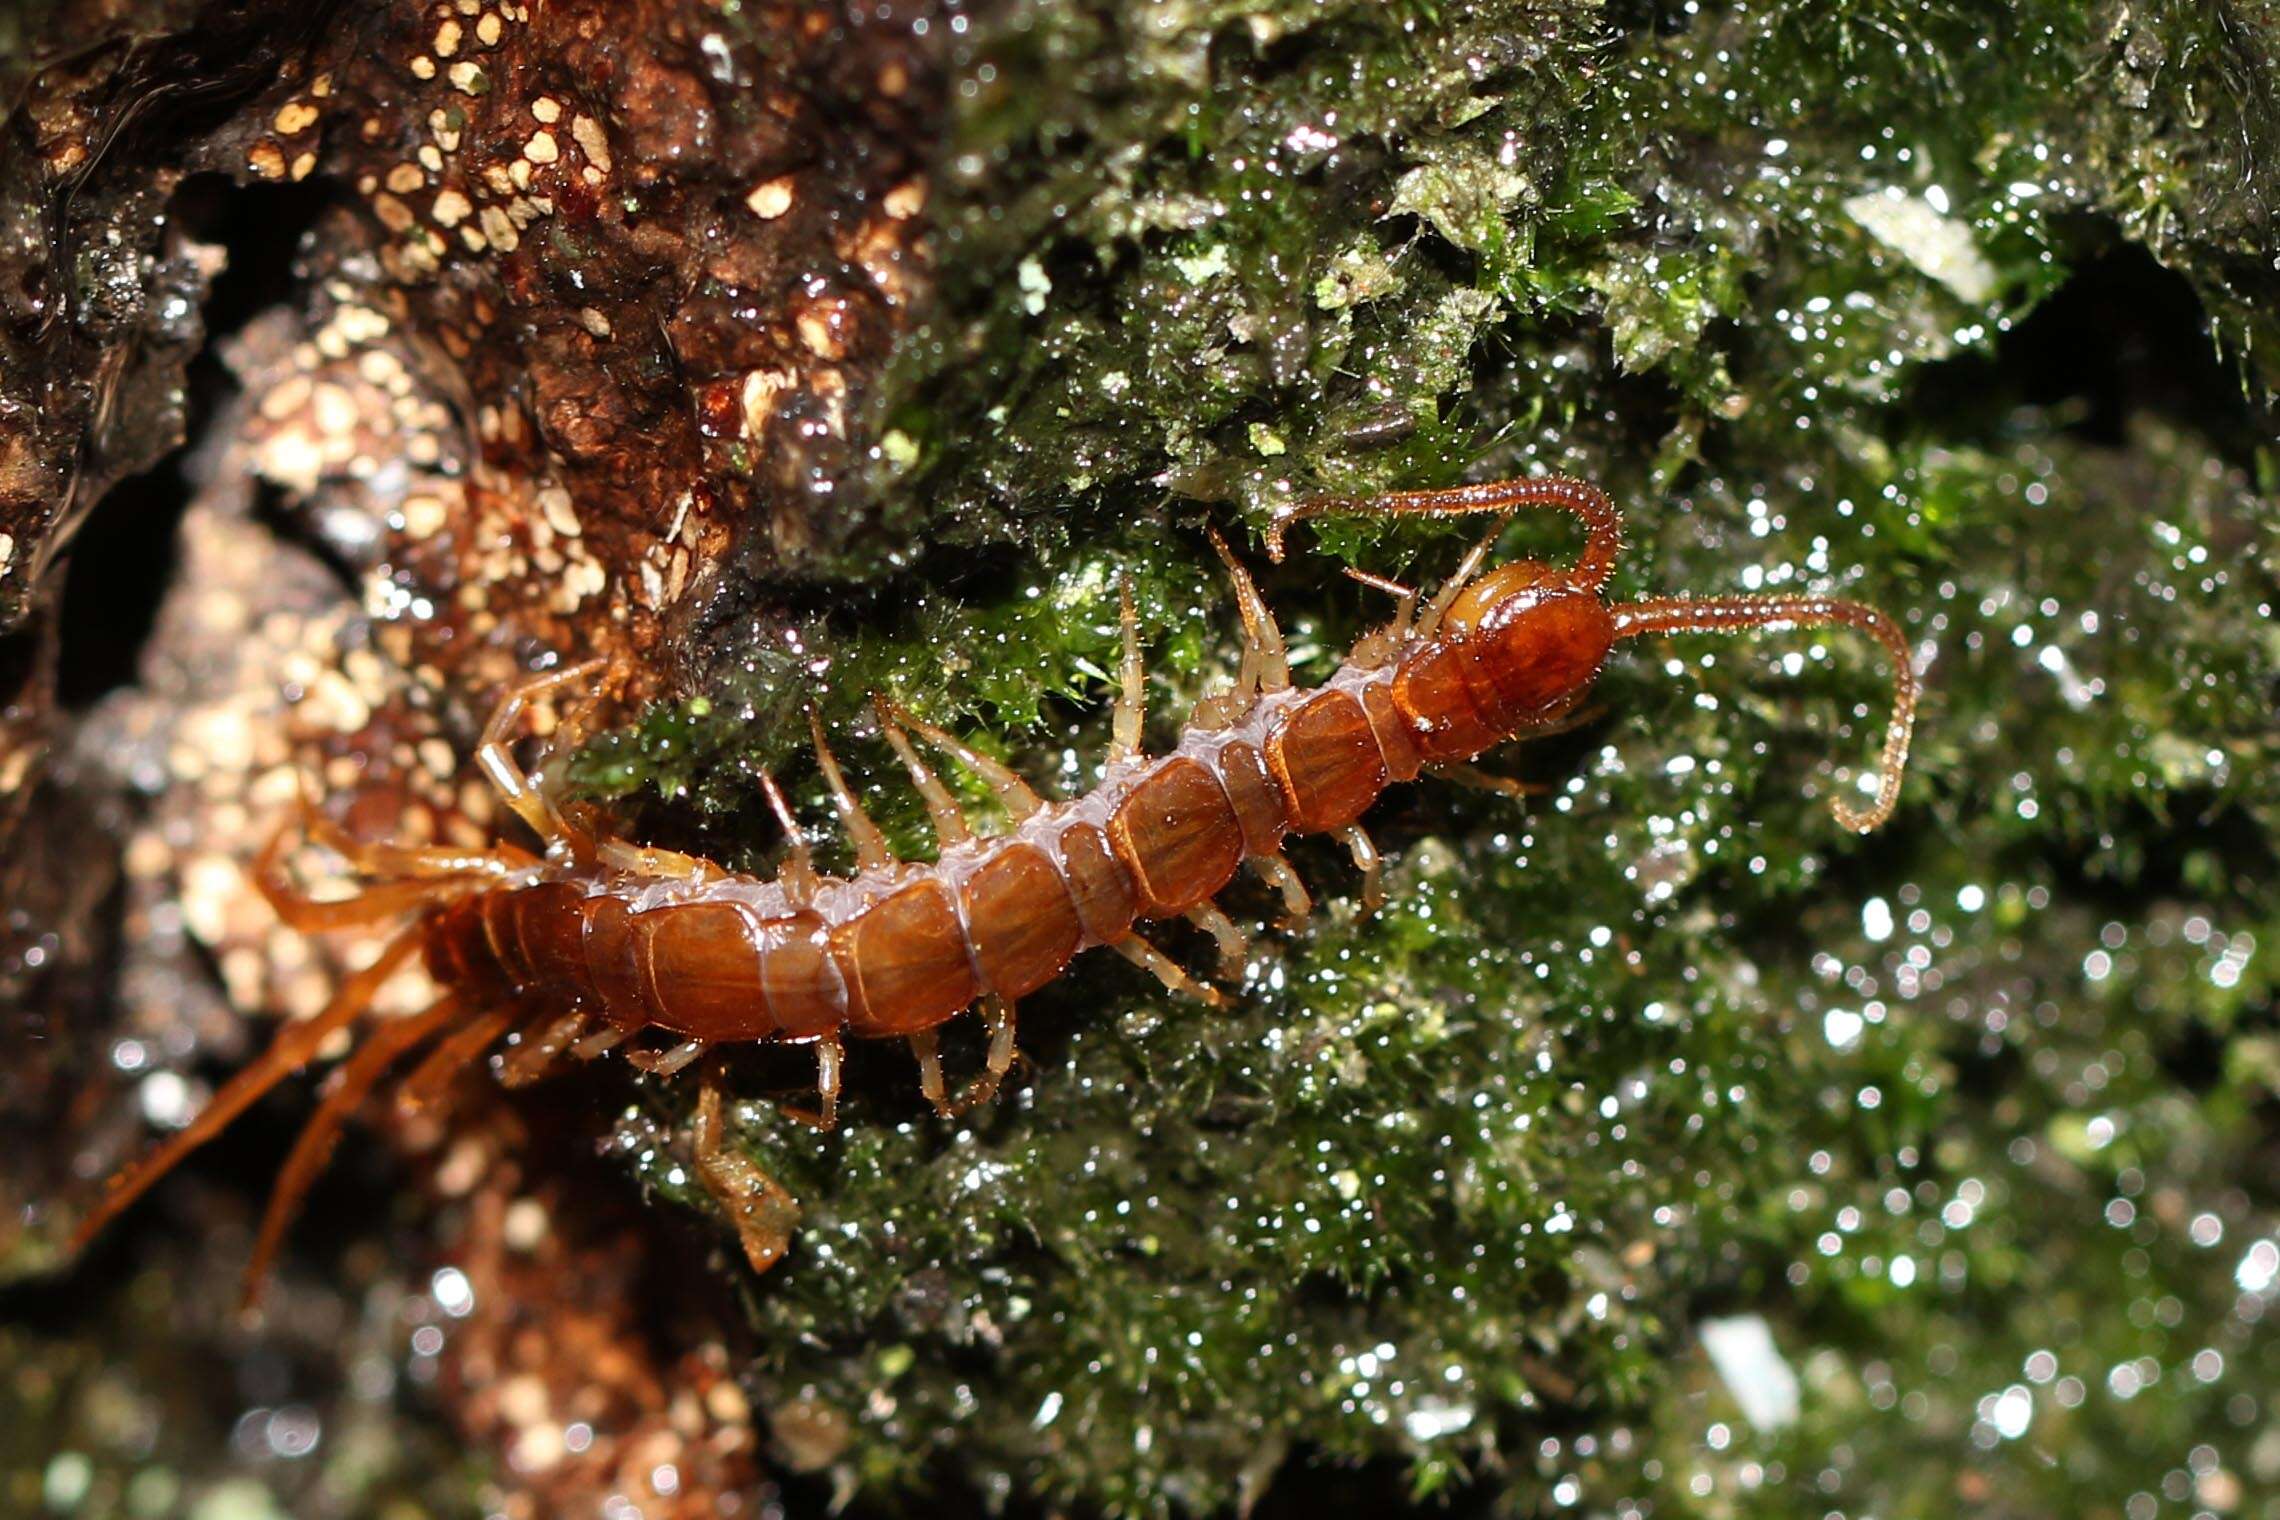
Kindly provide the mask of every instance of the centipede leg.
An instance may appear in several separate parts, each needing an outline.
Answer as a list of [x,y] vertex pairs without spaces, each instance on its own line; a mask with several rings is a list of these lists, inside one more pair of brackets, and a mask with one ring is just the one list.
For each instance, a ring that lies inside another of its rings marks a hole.
[[702,882],[720,874],[720,868],[701,857],[658,847],[631,844],[621,840],[603,839],[595,844],[595,858],[603,865],[626,874],[656,879]]
[[1206,902],[1190,909],[1185,916],[1192,923],[1212,936],[1218,948],[1221,976],[1231,979],[1240,977],[1250,950],[1250,939],[1224,912],[1211,903]]
[[805,909],[812,905],[819,884],[809,845],[773,775],[763,769],[758,773],[761,787],[771,809],[788,842],[788,858],[779,878],[787,897],[794,907]]
[[972,839],[972,832],[955,800],[917,751],[896,720],[894,707],[882,696],[874,697],[874,710],[884,736],[897,753],[926,807],[940,846],[945,849]]
[[607,662],[597,658],[558,670],[530,675],[508,687],[485,727],[474,758],[508,807],[514,811],[549,845],[571,837],[570,827],[511,756],[514,733],[532,703],[553,692],[592,678]]
[[1134,933],[1108,943],[1108,947],[1135,965],[1153,974],[1169,991],[1187,996],[1214,1007],[1224,1006],[1228,998],[1218,990],[1196,981],[1174,961],[1149,942]]
[[348,1119],[391,1065],[461,1013],[457,1000],[446,997],[420,1014],[383,1024],[334,1074],[330,1087],[304,1126],[275,1181],[243,1280],[241,1309],[253,1310],[289,1223],[329,1158]]
[[397,1112],[407,1115],[420,1113],[435,1103],[460,1071],[509,1030],[518,1010],[511,1006],[488,1010],[446,1038],[431,1051],[396,1090]]
[[1373,911],[1383,906],[1385,897],[1382,886],[1382,857],[1365,831],[1357,824],[1339,832],[1338,837],[1346,843],[1356,865],[1363,873],[1362,898],[1365,907]]
[[73,1231],[71,1246],[76,1251],[197,1148],[205,1144],[276,1085],[306,1064],[327,1039],[363,1012],[386,981],[416,952],[422,942],[416,930],[407,930],[388,943],[370,966],[348,978],[328,1005],[313,1018],[285,1026],[262,1055],[237,1073],[190,1123],[152,1151],[113,1174],[105,1194]]
[[1355,646],[1351,659],[1366,668],[1381,668],[1394,660],[1410,635],[1410,626],[1421,596],[1417,588],[1350,566],[1345,568],[1345,574],[1357,582],[1397,598],[1395,614],[1389,624],[1364,636]]
[[620,1045],[632,1032],[622,1026],[611,1024],[575,1042],[569,1051],[573,1057],[582,1061],[595,1059]]
[[812,739],[820,769],[832,797],[835,810],[855,849],[858,869],[863,872],[890,867],[897,862],[883,833],[870,818],[853,793],[828,743],[818,715],[811,707],[808,713]]
[[1130,576],[1126,574],[1121,580],[1119,621],[1121,640],[1120,687],[1113,718],[1112,737],[1107,759],[1111,767],[1134,758],[1139,754],[1145,715],[1145,675],[1138,634],[1138,623]]
[[1220,535],[1214,530],[1209,537],[1230,575],[1245,636],[1245,655],[1238,687],[1247,702],[1255,693],[1286,690],[1291,684],[1286,646],[1278,624],[1250,576]]
[[985,1069],[966,1084],[955,1098],[948,1097],[935,1030],[925,1030],[909,1037],[909,1042],[920,1069],[921,1092],[941,1118],[956,1118],[994,1100],[1017,1055],[1013,1005],[994,997],[983,1000],[980,1010],[989,1038]]
[[843,1044],[835,1036],[816,1040],[818,1111],[809,1111],[779,1103],[779,1110],[785,1117],[822,1132],[830,1132],[837,1127],[844,1052]]
[[1311,915],[1313,904],[1310,894],[1296,871],[1279,852],[1250,856],[1249,864],[1260,877],[1279,891],[1284,902],[1285,916],[1280,926],[1287,930],[1301,927]]
[[626,1058],[628,1063],[647,1074],[661,1078],[669,1078],[684,1069],[704,1054],[709,1047],[709,1042],[695,1039],[687,1039],[661,1052],[641,1051],[630,1053]]
[[536,1081],[546,1068],[577,1043],[588,1027],[591,1016],[583,1011],[573,1011],[554,1018],[536,1022],[501,1062],[497,1079],[502,1087],[513,1088],[524,1086]]
[[801,1212],[796,1198],[748,1156],[727,1146],[722,1096],[714,1079],[708,1077],[699,1088],[691,1159],[701,1185],[727,1215],[755,1273],[766,1273],[787,1252]]
[[899,704],[888,703],[886,708],[897,720],[937,747],[952,755],[983,779],[1011,819],[1018,822],[1033,815],[1044,807],[1044,801],[1019,774],[1006,765],[966,744],[950,733],[917,717]]
[[1446,762],[1427,767],[1433,775],[1472,788],[1516,799],[1545,794],[1554,789],[1548,786],[1494,773],[1472,764],[1461,762]]

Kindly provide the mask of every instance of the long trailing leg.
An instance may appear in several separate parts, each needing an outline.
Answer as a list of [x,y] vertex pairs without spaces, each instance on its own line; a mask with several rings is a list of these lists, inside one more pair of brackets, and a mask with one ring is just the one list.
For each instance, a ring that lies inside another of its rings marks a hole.
[[1012,820],[1019,823],[1045,807],[1044,799],[1016,772],[993,757],[983,753],[943,729],[921,719],[900,704],[882,699],[883,708],[893,719],[956,758],[989,786],[994,796]]
[[366,878],[447,880],[462,878],[504,879],[536,863],[535,857],[505,841],[483,851],[453,846],[408,846],[358,840],[319,807],[304,772],[299,817],[304,838],[341,858],[358,875]]
[[1229,999],[1218,990],[1197,981],[1173,960],[1152,944],[1136,934],[1128,934],[1123,938],[1108,942],[1108,947],[1133,964],[1151,973],[1170,991],[1193,998],[1211,1007],[1223,1007]]
[[509,686],[484,729],[474,758],[508,807],[517,813],[549,846],[572,839],[573,831],[545,795],[513,759],[510,745],[531,704],[552,693],[591,679],[606,666],[607,660],[597,658],[561,669],[533,674]]
[[390,941],[371,965],[347,978],[327,1006],[314,1017],[285,1026],[262,1055],[231,1078],[192,1122],[153,1150],[114,1174],[103,1196],[73,1231],[72,1248],[76,1251],[197,1148],[205,1144],[276,1085],[304,1066],[333,1034],[350,1023],[422,944],[416,927]]
[[1292,524],[1308,518],[1337,514],[1388,516],[1413,515],[1448,516],[1487,513],[1507,514],[1528,508],[1568,511],[1582,520],[1587,532],[1587,543],[1572,573],[1594,592],[1603,588],[1621,551],[1621,514],[1606,493],[1591,482],[1557,476],[1492,482],[1439,489],[1393,492],[1374,496],[1313,498],[1276,509],[1265,537],[1270,558],[1279,562],[1284,555],[1284,538]]
[[849,786],[826,738],[819,715],[810,707],[808,718],[819,767],[833,800],[835,810],[855,849],[858,869],[862,871],[891,867],[897,861],[883,833],[865,811]]
[[283,923],[297,932],[316,933],[349,928],[366,928],[392,920],[454,894],[462,887],[484,879],[470,872],[437,872],[420,879],[388,881],[369,886],[341,899],[318,899],[307,894],[291,878],[283,862],[293,831],[287,826],[278,828],[256,858],[250,875],[254,885]]
[[700,1183],[728,1217],[755,1273],[769,1271],[787,1251],[800,1216],[800,1207],[794,1196],[744,1153],[727,1144],[722,1096],[716,1075],[708,1075],[699,1087],[691,1158]]
[[1660,634],[1841,626],[1865,633],[1883,645],[1891,667],[1893,699],[1880,756],[1880,772],[1873,802],[1864,810],[1841,796],[1831,797],[1831,810],[1840,825],[1855,832],[1870,832],[1889,818],[1895,806],[1910,746],[1921,690],[1907,636],[1898,624],[1880,610],[1850,600],[1814,595],[1737,595],[1717,597],[1658,597],[1613,607],[1616,640]]
[[383,1024],[335,1072],[329,1088],[303,1128],[275,1180],[243,1281],[241,1308],[254,1309],[281,1241],[307,1192],[329,1160],[341,1132],[354,1111],[393,1064],[462,1012],[458,1000],[446,996],[422,1013]]
[[559,1058],[578,1044],[589,1028],[593,1016],[584,1010],[573,1010],[556,1016],[542,1016],[523,1031],[518,1042],[503,1058],[498,1071],[498,1081],[502,1087],[515,1088],[532,1084]]
[[955,1097],[949,1097],[941,1065],[936,1032],[930,1028],[907,1037],[919,1067],[921,1091],[938,1115],[946,1119],[955,1118],[993,1100],[1017,1056],[1013,1005],[993,996],[982,1001],[981,1014],[990,1039],[984,1070],[968,1082]]
[[416,1115],[434,1104],[461,1070],[507,1032],[519,1011],[511,1005],[484,1011],[438,1043],[396,1090],[395,1098],[399,1114]]

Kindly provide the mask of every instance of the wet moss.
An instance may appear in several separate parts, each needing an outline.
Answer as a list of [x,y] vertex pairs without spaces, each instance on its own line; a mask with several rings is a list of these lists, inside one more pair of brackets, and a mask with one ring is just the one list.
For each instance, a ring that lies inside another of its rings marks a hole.
[[[909,548],[724,639],[704,704],[658,711],[580,757],[580,780],[750,866],[771,858],[750,767],[784,766],[816,819],[821,790],[797,756],[809,701],[841,728],[899,845],[923,855],[923,817],[857,721],[864,692],[889,690],[1071,791],[1096,774],[1120,577],[1138,585],[1160,738],[1232,662],[1232,619],[1200,530],[1255,528],[1286,497],[1565,468],[1604,480],[1632,514],[1621,592],[1839,586],[1904,614],[1934,689],[1901,817],[1874,840],[1842,835],[1824,805],[1865,761],[1882,715],[1868,652],[1804,637],[1643,648],[1611,671],[1592,723],[1512,761],[1549,790],[1530,806],[1424,785],[1380,807],[1394,905],[1361,915],[1349,866],[1313,844],[1295,856],[1326,902],[1305,932],[1264,937],[1231,1010],[1180,1005],[1116,961],[1093,957],[1022,1009],[1028,1066],[1007,1100],[959,1126],[932,1119],[889,1052],[857,1056],[845,1129],[819,1139],[748,1102],[739,1133],[808,1208],[795,1255],[747,1295],[760,1346],[751,1382],[787,1429],[824,1411],[843,1438],[822,1459],[861,1492],[943,1481],[1126,1513],[1219,1509],[1257,1495],[1289,1457],[1395,1463],[1418,1494],[1466,1483],[1496,1511],[1911,1513],[2000,1497],[2021,1510],[2271,1512],[2280,1469],[2273,1387],[2272,1001],[2276,537],[2270,386],[2270,36],[2187,7],[1851,5],[1036,3],[976,22],[938,212],[945,303],[878,403],[875,475]],[[1267,580],[1311,679],[1381,612],[1333,563],[1424,576],[1453,559],[1461,531],[1337,522]],[[2153,344],[2153,368],[2218,375],[2190,407],[2114,348],[2148,320],[2066,298],[2119,259],[2141,290],[2188,281],[2225,357]],[[621,1149],[665,1197],[702,1209],[660,1137],[687,1095],[648,1092]],[[1766,1326],[1781,1362],[1713,1374],[1690,1327],[1707,1317]],[[2034,357],[2099,350],[2052,382]],[[1511,541],[1556,552],[1560,530],[1528,524]],[[1239,887],[1229,911],[1262,921],[1268,897]]]

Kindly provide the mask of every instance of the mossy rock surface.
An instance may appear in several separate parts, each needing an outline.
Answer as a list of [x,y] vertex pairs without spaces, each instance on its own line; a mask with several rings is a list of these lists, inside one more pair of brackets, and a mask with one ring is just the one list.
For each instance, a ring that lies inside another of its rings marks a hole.
[[[888,690],[1066,792],[1092,785],[1105,744],[1119,579],[1138,588],[1159,741],[1233,665],[1235,619],[1204,530],[1249,549],[1279,501],[1558,469],[1603,481],[1630,517],[1620,594],[1838,587],[1903,617],[1932,690],[1899,817],[1869,840],[1836,830],[1824,804],[1869,763],[1884,694],[1872,651],[1835,636],[1671,641],[1620,658],[1588,724],[1510,761],[1547,790],[1527,805],[1429,783],[1390,796],[1369,822],[1392,859],[1388,909],[1359,913],[1352,868],[1317,843],[1294,852],[1325,905],[1302,933],[1265,936],[1232,1009],[1182,1005],[1115,959],[1091,956],[1021,1010],[1028,1063],[1005,1101],[959,1125],[931,1118],[895,1052],[857,1058],[844,1130],[816,1140],[754,1101],[739,1134],[807,1203],[795,1254],[747,1295],[765,1404],[854,1493],[945,1481],[1009,1502],[1153,1515],[1346,1489],[1289,1465],[1369,1462],[1365,1484],[1490,1512],[1908,1514],[1993,1504],[2016,1513],[2280,1513],[2273,1246],[2275,584],[2273,27],[2183,6],[1038,3],[975,24],[941,207],[945,303],[876,404],[892,552],[824,568],[808,619],[726,632],[702,703],[659,711],[583,755],[580,778],[753,869],[774,858],[751,767],[775,765],[823,818],[799,710],[819,698],[901,847],[926,854],[924,817],[857,719],[866,692]],[[1338,566],[1428,579],[1462,553],[1466,529],[1333,523],[1264,580],[1310,680],[1384,613]],[[1507,552],[1569,553],[1567,529],[1524,523]],[[682,1116],[670,1090],[627,1119],[628,1142]],[[665,1159],[642,1175],[703,1207]],[[1237,918],[1269,918],[1266,893],[1236,889]]]

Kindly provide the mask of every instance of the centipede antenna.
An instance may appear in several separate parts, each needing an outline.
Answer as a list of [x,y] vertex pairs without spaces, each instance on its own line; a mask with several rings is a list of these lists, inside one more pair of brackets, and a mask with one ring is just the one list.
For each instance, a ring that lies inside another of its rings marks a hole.
[[286,1230],[311,1186],[329,1159],[345,1124],[391,1065],[460,1013],[459,1000],[446,996],[419,1014],[380,1025],[335,1073],[329,1089],[304,1125],[275,1180],[243,1279],[240,1306],[244,1312],[254,1309]]
[[849,786],[828,742],[818,714],[812,707],[807,714],[819,767],[832,798],[835,810],[855,849],[858,869],[864,871],[892,867],[896,859],[884,835],[862,807]]
[[1120,578],[1120,627],[1122,646],[1119,694],[1115,709],[1108,761],[1110,767],[1139,755],[1145,712],[1145,678],[1131,578],[1128,572]]
[[1472,548],[1460,562],[1455,571],[1439,589],[1416,623],[1415,634],[1419,639],[1431,639],[1437,632],[1442,619],[1464,589],[1478,573],[1490,552],[1509,524],[1510,518],[1507,514]]
[[1450,488],[1386,493],[1374,496],[1316,498],[1280,507],[1274,512],[1265,537],[1270,558],[1279,562],[1284,554],[1284,538],[1290,526],[1304,519],[1335,514],[1390,516],[1405,515],[1449,516],[1485,512],[1505,513],[1538,508],[1568,511],[1583,520],[1588,541],[1572,572],[1588,589],[1602,590],[1621,552],[1621,514],[1604,491],[1590,482],[1568,477],[1551,476],[1474,484]]
[[760,784],[769,806],[788,842],[789,853],[781,874],[781,881],[787,897],[793,906],[804,909],[812,906],[819,885],[809,844],[773,775],[763,768],[759,773]]
[[1245,568],[1215,528],[1207,535],[1230,575],[1245,633],[1246,647],[1239,689],[1247,700],[1254,691],[1274,692],[1289,689],[1291,682],[1286,645],[1276,620]]
[[1656,634],[1844,626],[1866,633],[1884,646],[1892,672],[1892,704],[1880,755],[1880,773],[1873,803],[1861,810],[1841,796],[1831,797],[1831,812],[1843,828],[1864,834],[1883,824],[1895,809],[1922,689],[1905,632],[1882,611],[1854,601],[1813,595],[1701,597],[1661,597],[1613,607],[1616,641]]
[[982,778],[1005,811],[1017,823],[1044,808],[1044,801],[1019,774],[996,759],[975,749],[947,731],[920,718],[899,704],[889,703],[889,708],[897,720],[938,748],[952,755]]
[[972,832],[954,798],[920,755],[896,720],[894,706],[882,695],[873,695],[874,713],[884,736],[901,759],[929,814],[941,848],[946,849],[971,840]]
[[387,944],[372,964],[349,978],[323,1010],[312,1018],[286,1025],[263,1054],[228,1081],[196,1118],[158,1147],[114,1174],[104,1195],[72,1232],[71,1248],[76,1252],[191,1153],[213,1138],[275,1086],[305,1065],[333,1033],[347,1025],[368,1006],[381,987],[422,946],[418,930],[409,928]]

